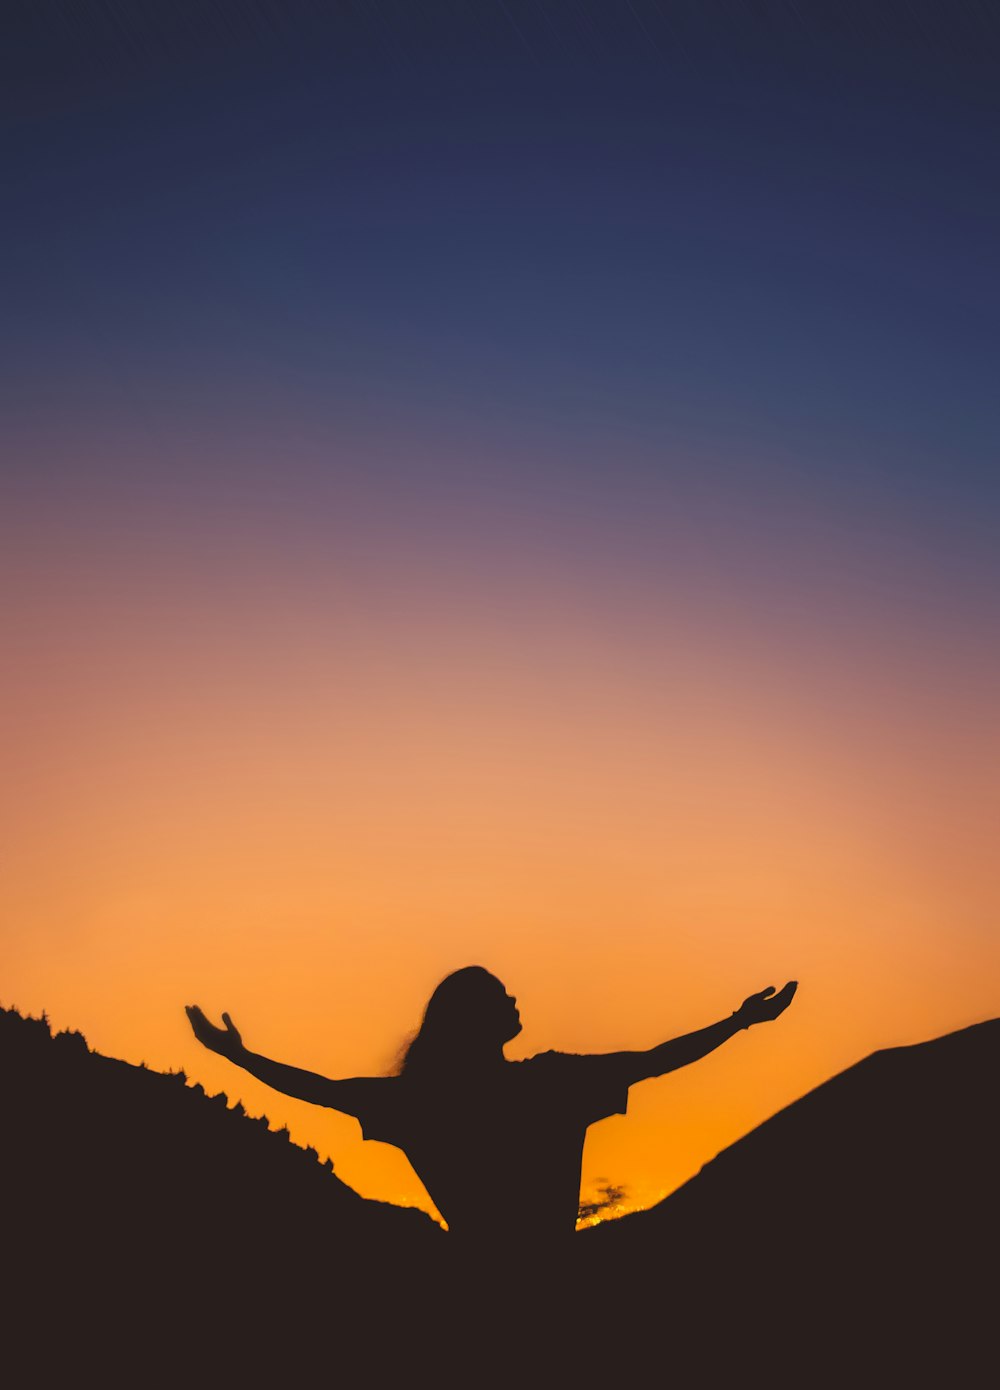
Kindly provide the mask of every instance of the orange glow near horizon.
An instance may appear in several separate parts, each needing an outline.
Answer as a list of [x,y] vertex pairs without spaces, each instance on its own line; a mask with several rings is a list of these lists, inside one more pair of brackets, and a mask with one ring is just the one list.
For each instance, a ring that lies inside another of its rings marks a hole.
[[228,1009],[252,1050],[336,1077],[388,1072],[438,978],[469,962],[493,969],[518,998],[524,1029],[506,1054],[643,1048],[727,1016],[750,992],[797,977],[801,990],[790,1011],[682,1072],[634,1086],[628,1112],[592,1128],[584,1157],[584,1194],[603,1180],[627,1187],[626,1206],[647,1206],[776,1110],[877,1047],[919,1041],[997,1014],[1000,977],[995,920],[995,655],[932,611],[909,616],[854,599],[781,604],[730,579],[684,588],[682,567],[662,585],[599,582],[536,555],[505,569],[434,566],[418,535],[387,557],[282,551],[267,561],[212,542],[199,557],[144,551],[141,534],[115,549],[97,527],[73,552],[9,554],[25,597],[6,640],[12,674],[4,822],[2,1002],[82,1030],[95,1050],[163,1070],[177,1068],[314,1145],[363,1196],[430,1205],[401,1153],[362,1139],[356,1121],[284,1098],[198,1047],[182,1011],[194,1001],[214,1019]]

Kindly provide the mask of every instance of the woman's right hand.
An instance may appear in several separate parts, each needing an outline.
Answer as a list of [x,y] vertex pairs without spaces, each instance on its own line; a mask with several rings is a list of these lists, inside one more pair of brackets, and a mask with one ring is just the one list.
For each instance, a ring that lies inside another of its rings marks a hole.
[[773,985],[764,990],[747,998],[733,1016],[741,1028],[765,1021],[773,1021],[788,1007],[797,989],[797,981],[790,981],[776,994]]
[[244,1050],[240,1034],[233,1023],[228,1013],[221,1014],[225,1028],[218,1028],[212,1024],[198,1006],[184,1006],[196,1038],[210,1050],[235,1061]]

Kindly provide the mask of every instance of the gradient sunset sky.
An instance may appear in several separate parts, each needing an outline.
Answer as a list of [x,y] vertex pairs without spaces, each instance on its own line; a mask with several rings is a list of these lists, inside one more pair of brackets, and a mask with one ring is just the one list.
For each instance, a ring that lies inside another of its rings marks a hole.
[[230,1011],[251,1049],[337,1077],[387,1072],[441,975],[471,962],[493,969],[517,998],[525,1028],[507,1055],[646,1047],[729,1014],[751,990],[800,980],[792,1010],[686,1071],[633,1087],[629,1110],[590,1131],[584,1193],[605,1177],[645,1206],[781,1106],[877,1047],[914,1042],[1000,1014],[998,401],[1000,20],[978,4],[480,0],[461,3],[36,3],[16,8],[3,85],[2,518],[3,749],[0,1001],[82,1030],[100,1052],[186,1073],[312,1142],[363,1195],[428,1204],[400,1152],[362,1139],[357,1121],[282,1098],[198,1047],[182,1005]]

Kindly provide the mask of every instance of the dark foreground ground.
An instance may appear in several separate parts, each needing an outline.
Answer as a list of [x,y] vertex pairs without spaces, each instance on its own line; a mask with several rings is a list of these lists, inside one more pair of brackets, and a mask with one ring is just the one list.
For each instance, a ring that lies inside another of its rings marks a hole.
[[1000,1019],[919,1045],[877,1053],[805,1096],[727,1150],[657,1208],[583,1232],[562,1252],[520,1249],[502,1257],[464,1253],[423,1214],[363,1200],[306,1150],[175,1075],[163,1075],[90,1053],[80,1034],[50,1035],[47,1024],[0,1011],[6,1297],[3,1364],[15,1385],[401,1385],[416,1381],[468,1386],[728,1386],[736,1384],[969,1387],[996,1383],[1000,1321],[997,1312]]

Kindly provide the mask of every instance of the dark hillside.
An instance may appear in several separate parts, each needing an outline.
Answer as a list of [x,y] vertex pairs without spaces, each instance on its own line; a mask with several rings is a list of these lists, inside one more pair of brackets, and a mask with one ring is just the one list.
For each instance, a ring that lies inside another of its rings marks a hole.
[[708,1163],[697,1176],[653,1209],[598,1228],[587,1235],[588,1255],[628,1296],[642,1321],[661,1322],[666,1304],[682,1311],[681,1323],[705,1341],[724,1348],[730,1338],[843,1367],[882,1360],[896,1375],[910,1374],[922,1385],[932,1361],[955,1368],[962,1357],[983,1358],[996,1330],[1000,1142],[1000,1020],[992,1020],[929,1042],[877,1052],[787,1107]]
[[[248,1309],[289,1310],[312,1298],[353,1317],[410,1275],[414,1260],[424,1267],[445,1236],[426,1214],[362,1199],[309,1150],[291,1144],[286,1130],[273,1131],[265,1118],[251,1119],[222,1094],[210,1097],[180,1074],[164,1074],[92,1053],[80,1033],[51,1034],[47,1022],[0,1009],[0,1074],[2,1078],[4,1246],[26,1314],[52,1318],[60,1336],[38,1333],[32,1343],[42,1361],[63,1355],[68,1323],[86,1339],[113,1318],[119,1338],[148,1343],[151,1327],[159,1338],[181,1308],[188,1333],[200,1323],[232,1335],[234,1325],[248,1331]],[[179,1327],[166,1340],[177,1346]]]

